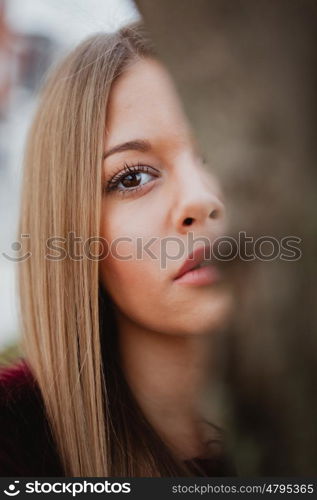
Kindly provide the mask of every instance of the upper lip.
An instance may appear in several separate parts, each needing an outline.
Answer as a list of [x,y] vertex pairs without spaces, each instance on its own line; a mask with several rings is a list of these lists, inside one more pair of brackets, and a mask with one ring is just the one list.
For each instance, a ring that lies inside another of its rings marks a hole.
[[191,252],[185,261],[180,268],[174,279],[178,279],[179,278],[187,272],[191,270],[201,263],[202,261],[211,259],[211,246],[209,245],[204,245]]

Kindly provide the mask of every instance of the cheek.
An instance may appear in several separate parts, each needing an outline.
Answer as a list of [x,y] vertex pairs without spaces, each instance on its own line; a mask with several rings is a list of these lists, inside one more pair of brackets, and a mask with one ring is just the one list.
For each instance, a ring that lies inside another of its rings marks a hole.
[[159,305],[161,293],[161,289],[157,279],[158,273],[154,263],[150,261],[132,260],[125,261],[116,259],[109,255],[105,260],[100,263],[100,277],[103,285],[109,294],[117,308],[128,317],[137,323],[149,326],[148,321],[152,319],[153,310],[153,306]]
[[[118,204],[104,203],[100,229],[100,234],[108,242],[108,253],[106,258],[100,261],[99,266],[100,279],[116,305],[127,314],[138,314],[139,310],[144,312],[145,303],[156,302],[160,287],[159,282],[162,277],[160,272],[159,251],[159,238],[155,239],[155,228],[152,221],[157,219],[147,205],[147,210],[139,206],[134,211],[131,205],[123,206],[124,200],[119,207]],[[150,247],[150,254],[154,254],[154,258],[144,252],[144,243],[150,241],[153,238],[153,242]]]
[[130,238],[135,240],[137,237],[144,238],[149,238],[155,235],[161,231],[159,220],[160,222],[161,207],[154,203],[147,202],[147,197],[145,196],[138,200],[134,200],[130,203],[124,200],[120,200],[104,199],[100,224],[100,233],[106,240],[110,242],[120,238]]
[[123,260],[109,255],[106,259],[100,262],[100,272],[103,283],[109,292],[120,300],[123,295],[128,296],[136,295],[137,291],[147,287],[147,283],[151,282],[151,276],[153,272],[149,263],[147,266],[144,262],[135,259]]

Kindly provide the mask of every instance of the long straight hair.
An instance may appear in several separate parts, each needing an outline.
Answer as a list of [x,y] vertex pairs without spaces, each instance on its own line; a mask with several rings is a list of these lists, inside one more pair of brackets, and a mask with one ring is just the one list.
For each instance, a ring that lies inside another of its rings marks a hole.
[[130,63],[141,57],[155,56],[152,46],[141,24],[135,23],[113,34],[97,34],[82,43],[63,60],[47,78],[42,90],[38,109],[29,133],[26,149],[23,181],[22,185],[19,235],[29,235],[23,242],[23,253],[30,252],[31,256],[21,259],[18,273],[23,347],[26,359],[40,388],[48,421],[66,476],[109,476],[126,477],[191,475],[200,472],[176,459],[145,418],[125,381],[117,359],[116,328],[111,301],[99,282],[98,259],[69,256],[70,233],[82,242],[99,235],[102,190],[101,175],[107,105],[112,84]]

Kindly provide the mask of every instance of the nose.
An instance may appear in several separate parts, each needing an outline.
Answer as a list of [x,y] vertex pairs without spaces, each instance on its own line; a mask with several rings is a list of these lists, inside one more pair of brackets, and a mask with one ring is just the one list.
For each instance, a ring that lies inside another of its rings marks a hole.
[[185,169],[183,164],[183,171],[178,179],[177,186],[176,203],[174,203],[174,226],[177,232],[181,234],[185,234],[190,230],[212,232],[213,227],[224,222],[224,205],[219,196],[219,189],[215,181],[210,174],[201,168],[194,166]]

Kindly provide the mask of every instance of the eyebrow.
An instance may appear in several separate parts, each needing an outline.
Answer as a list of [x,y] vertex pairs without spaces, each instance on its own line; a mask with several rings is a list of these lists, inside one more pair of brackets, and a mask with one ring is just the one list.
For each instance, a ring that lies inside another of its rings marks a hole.
[[146,152],[150,150],[151,146],[149,142],[145,140],[137,139],[135,140],[129,141],[115,146],[108,151],[103,153],[103,159],[105,159],[111,155],[116,153],[125,152],[123,151],[133,150],[142,152]]

